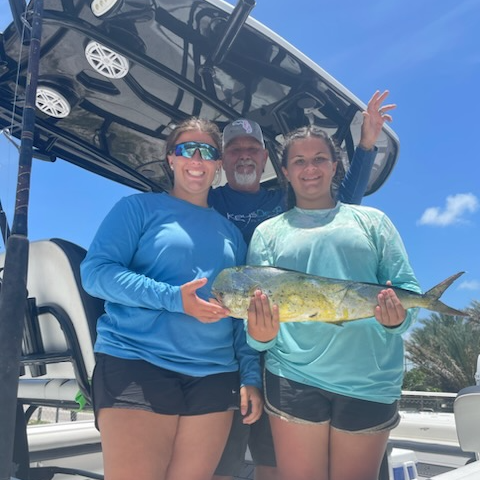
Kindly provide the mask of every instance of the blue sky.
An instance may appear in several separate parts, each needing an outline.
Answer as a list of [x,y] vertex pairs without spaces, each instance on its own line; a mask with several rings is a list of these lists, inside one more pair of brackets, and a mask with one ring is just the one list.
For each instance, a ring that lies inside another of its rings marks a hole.
[[[398,105],[391,125],[401,140],[400,158],[391,176],[379,191],[365,199],[364,204],[376,207],[386,212],[401,233],[419,282],[427,290],[457,271],[466,271],[465,275],[446,291],[441,299],[455,308],[464,308],[474,300],[480,301],[480,152],[476,144],[480,135],[480,36],[478,25],[480,6],[478,0],[406,0],[400,2],[388,0],[337,0],[333,2],[306,0],[258,0],[252,16],[303,52],[366,103],[376,89],[390,89],[390,101]],[[29,236],[31,240],[58,236],[88,247],[101,220],[117,200],[133,191],[59,161],[49,165],[36,160],[32,172]],[[18,154],[4,139],[0,139],[0,198],[10,218],[13,211]],[[0,30],[10,21],[8,2],[2,2],[0,8]]]

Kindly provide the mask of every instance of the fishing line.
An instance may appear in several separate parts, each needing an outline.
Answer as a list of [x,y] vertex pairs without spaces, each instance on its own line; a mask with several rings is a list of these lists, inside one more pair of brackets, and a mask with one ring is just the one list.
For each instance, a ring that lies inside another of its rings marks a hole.
[[[15,86],[11,112],[10,127],[0,130],[6,140],[16,148],[17,154],[15,177],[16,178],[18,170],[18,157],[20,146],[13,140],[13,133],[16,128],[15,121],[15,114],[17,102],[21,65],[21,60],[24,48],[25,34],[27,27],[30,31],[31,29],[26,18],[27,12],[23,12],[21,16],[22,29],[21,30],[21,40],[18,54]],[[0,199],[0,217],[2,237],[5,245],[10,233],[10,229],[8,219],[8,212],[13,211],[13,207],[10,202],[12,191],[9,180],[12,176],[13,161],[11,145],[7,150],[4,164],[5,174],[3,178],[5,181],[5,197]]]
[[21,59],[24,47],[25,33],[26,28],[30,28],[28,29],[31,30],[31,28],[28,24],[26,17],[28,11],[25,11],[21,16],[22,23],[23,27],[22,28],[20,48],[18,53],[16,78],[12,110],[11,122],[10,126],[11,132],[13,132],[14,124],[14,118],[17,100],[20,73]]

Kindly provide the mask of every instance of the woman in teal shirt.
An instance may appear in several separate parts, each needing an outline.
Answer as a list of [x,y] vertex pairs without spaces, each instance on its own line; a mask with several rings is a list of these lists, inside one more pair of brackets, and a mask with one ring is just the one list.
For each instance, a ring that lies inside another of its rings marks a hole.
[[[372,318],[347,323],[341,326],[319,322],[279,323],[277,307],[270,308],[267,297],[258,290],[252,303],[248,322],[249,344],[259,351],[266,351],[266,369],[264,381],[266,409],[270,416],[279,473],[282,480],[376,480],[390,430],[398,424],[397,401],[400,397],[403,371],[403,341],[401,336],[410,326],[416,314],[415,310],[405,311],[392,289],[385,288],[378,297],[378,305],[372,313]],[[419,292],[420,288],[409,263],[401,238],[389,218],[377,209],[335,202],[332,191],[340,159],[338,150],[329,137],[315,126],[300,128],[287,136],[282,157],[283,170],[295,194],[295,207],[283,214],[264,222],[255,230],[247,256],[247,263],[255,265],[270,265],[327,277],[388,285],[390,281],[396,286]]]

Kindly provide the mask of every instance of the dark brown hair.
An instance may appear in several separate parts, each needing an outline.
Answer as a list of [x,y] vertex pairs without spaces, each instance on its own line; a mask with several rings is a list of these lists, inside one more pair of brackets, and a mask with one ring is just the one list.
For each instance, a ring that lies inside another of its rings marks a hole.
[[[315,138],[323,140],[329,149],[333,162],[338,164],[335,175],[332,180],[332,198],[336,198],[336,194],[345,174],[344,164],[342,160],[343,156],[343,152],[337,144],[335,140],[331,137],[322,129],[315,125],[310,125],[306,126],[300,127],[290,132],[285,136],[280,155],[283,168],[287,168],[289,151],[293,143],[298,140],[302,140],[308,138]],[[288,198],[287,202],[289,207],[295,206],[295,195],[290,183],[288,186]]]

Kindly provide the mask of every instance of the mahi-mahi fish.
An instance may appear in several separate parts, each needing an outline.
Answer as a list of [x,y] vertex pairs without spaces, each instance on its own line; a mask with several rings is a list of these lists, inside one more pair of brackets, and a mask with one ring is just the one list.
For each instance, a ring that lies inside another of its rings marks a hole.
[[237,318],[247,318],[247,309],[255,290],[259,289],[268,296],[272,305],[276,304],[279,308],[279,317],[281,322],[307,321],[316,321],[339,324],[349,321],[373,317],[378,293],[387,288],[392,288],[405,309],[417,307],[452,316],[469,316],[464,312],[454,309],[442,303],[439,299],[446,289],[465,272],[460,272],[448,278],[423,294],[397,287],[361,282],[328,278],[275,267],[259,266],[240,266],[223,269],[212,284],[212,293],[219,302],[230,310],[230,315]]

